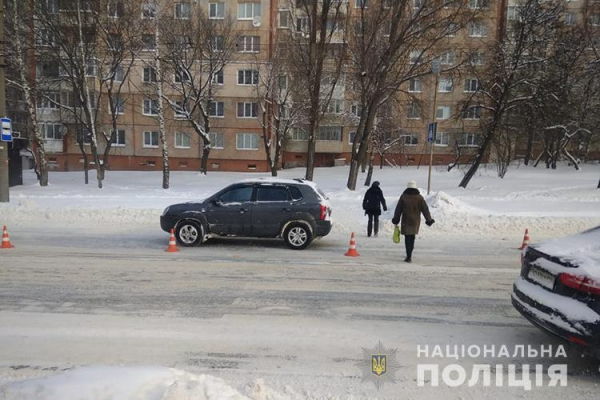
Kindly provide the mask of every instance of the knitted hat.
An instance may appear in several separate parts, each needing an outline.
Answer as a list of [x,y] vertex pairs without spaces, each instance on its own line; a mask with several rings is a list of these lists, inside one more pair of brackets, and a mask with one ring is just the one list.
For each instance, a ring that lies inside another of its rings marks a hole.
[[416,181],[412,180],[408,182],[407,187],[408,188],[416,189],[417,188],[417,184]]

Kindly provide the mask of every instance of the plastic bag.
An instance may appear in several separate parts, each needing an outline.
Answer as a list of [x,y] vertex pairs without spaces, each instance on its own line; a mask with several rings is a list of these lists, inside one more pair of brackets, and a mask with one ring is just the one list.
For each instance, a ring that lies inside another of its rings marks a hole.
[[393,236],[393,240],[396,244],[400,243],[401,235],[400,229],[398,225],[396,225],[394,231]]

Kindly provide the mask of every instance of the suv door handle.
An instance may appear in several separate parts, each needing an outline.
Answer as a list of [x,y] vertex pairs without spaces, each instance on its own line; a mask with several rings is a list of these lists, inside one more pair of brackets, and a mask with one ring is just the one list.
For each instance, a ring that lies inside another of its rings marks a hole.
[[241,208],[240,207],[239,212],[243,214],[244,213],[248,211],[249,210],[245,208]]

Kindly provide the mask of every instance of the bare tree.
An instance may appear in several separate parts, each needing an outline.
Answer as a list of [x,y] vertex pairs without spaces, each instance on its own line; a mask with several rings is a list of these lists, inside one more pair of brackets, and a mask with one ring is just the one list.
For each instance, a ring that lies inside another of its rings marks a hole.
[[[166,46],[164,61],[175,77],[174,81],[164,81],[169,93],[161,96],[167,105],[172,108],[179,118],[188,121],[190,126],[200,138],[203,144],[201,172],[207,174],[208,159],[211,149],[211,116],[223,111],[215,99],[221,85],[225,66],[233,59],[238,41],[238,32],[235,28],[235,21],[229,14],[219,20],[211,19],[199,7],[193,7],[191,18],[172,21],[162,29],[163,41]],[[258,84],[258,70],[249,77],[253,84]]]
[[[347,20],[349,15],[347,2],[336,0],[302,0],[298,1],[286,0],[281,4],[290,10],[292,25],[292,29],[282,35],[282,41],[289,50],[287,53],[290,59],[291,74],[295,75],[298,79],[302,79],[307,90],[307,122],[306,127],[308,136],[307,149],[307,156],[306,179],[312,180],[314,175],[316,144],[320,124],[342,75],[346,48],[344,44],[347,31]],[[295,99],[297,104],[302,99]]]
[[535,0],[524,0],[518,7],[518,17],[511,21],[506,34],[502,28],[496,41],[492,43],[486,55],[490,58],[486,68],[477,67],[475,62],[471,63],[470,74],[477,77],[479,89],[461,103],[462,117],[480,117],[481,138],[478,151],[474,161],[459,184],[460,187],[466,187],[482,163],[492,144],[506,122],[505,120],[512,110],[531,100],[535,96],[534,92],[539,86],[532,73],[536,67],[548,63],[555,54],[550,50],[556,34],[562,24],[561,15],[564,10],[563,0],[542,2]]
[[289,57],[287,53],[289,50],[281,43],[275,43],[271,54],[268,60],[257,59],[252,63],[252,68],[259,71],[259,83],[255,87],[254,98],[258,106],[258,118],[262,131],[263,143],[265,150],[267,162],[272,176],[277,176],[284,142],[291,136],[293,129],[301,129],[306,125],[307,103],[302,100],[294,103],[294,99],[305,99],[307,95],[306,86],[301,78],[290,73]]
[[458,0],[438,1],[425,1],[403,0],[392,2],[384,0],[362,2],[351,20],[350,29],[348,58],[349,66],[348,79],[355,90],[355,101],[361,106],[362,112],[353,146],[347,187],[353,191],[356,187],[359,166],[364,162],[371,141],[370,137],[379,108],[391,99],[399,95],[402,85],[407,83],[412,79],[420,79],[431,74],[430,62],[440,57],[445,75],[455,70],[459,64],[457,54],[443,45],[476,14],[476,10],[468,9],[468,2]]
[[5,59],[12,74],[13,79],[7,79],[7,83],[22,91],[27,110],[30,143],[35,162],[35,171],[40,184],[43,188],[48,185],[48,165],[43,137],[40,134],[37,111],[37,98],[35,76],[28,76],[28,70],[27,66],[36,56],[35,46],[37,42],[50,39],[46,37],[35,37],[35,31],[32,27],[33,21],[33,10],[30,2],[26,2],[14,0],[7,0],[5,4],[5,22],[6,36],[12,39],[5,42]]

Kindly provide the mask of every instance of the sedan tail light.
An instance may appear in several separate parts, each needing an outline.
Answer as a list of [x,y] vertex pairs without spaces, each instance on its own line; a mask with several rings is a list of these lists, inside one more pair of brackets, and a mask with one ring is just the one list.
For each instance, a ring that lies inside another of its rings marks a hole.
[[562,273],[559,278],[562,284],[569,287],[585,293],[600,295],[600,283],[587,277],[580,276],[567,273]]
[[327,216],[327,206],[322,204],[320,206],[320,220],[325,220]]

